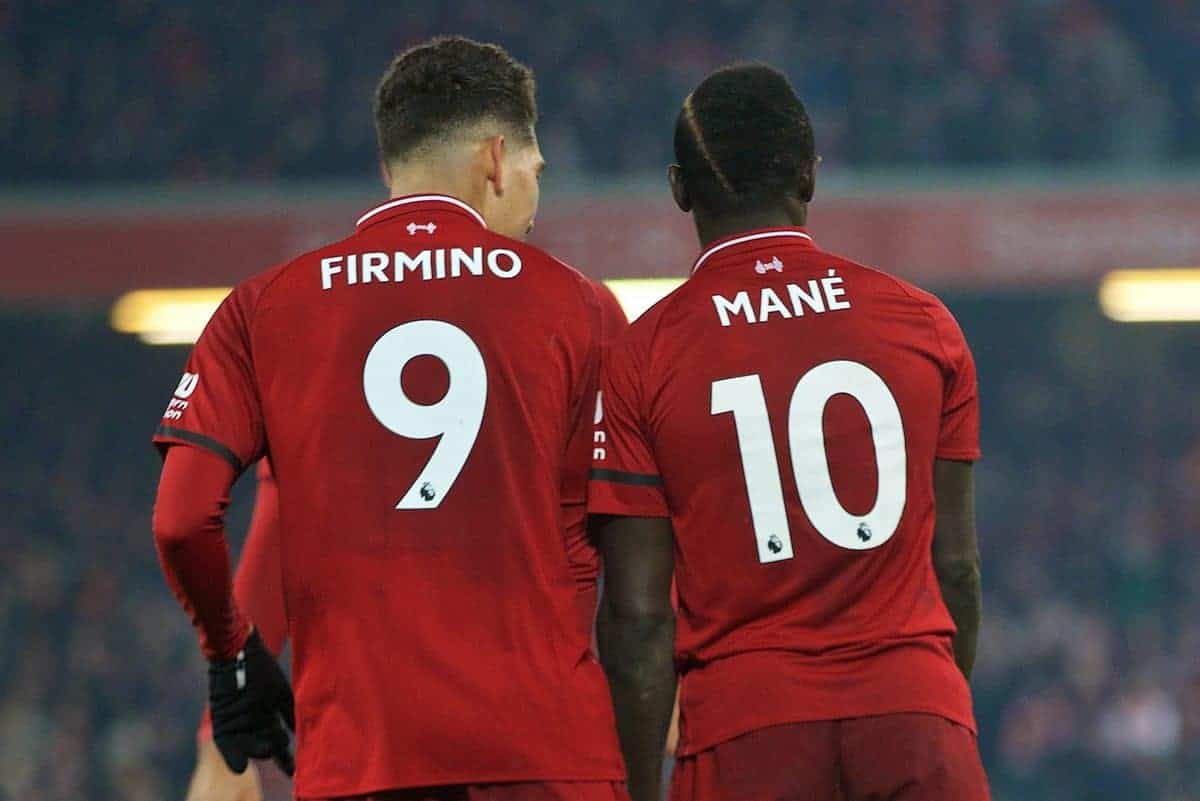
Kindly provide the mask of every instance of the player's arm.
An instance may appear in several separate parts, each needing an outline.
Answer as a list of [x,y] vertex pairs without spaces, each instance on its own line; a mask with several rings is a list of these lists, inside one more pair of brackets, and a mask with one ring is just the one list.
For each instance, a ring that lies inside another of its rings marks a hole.
[[265,430],[252,357],[251,321],[261,285],[251,283],[237,287],[213,315],[192,352],[187,368],[153,438],[164,458],[153,518],[154,539],[166,581],[198,631],[201,647],[209,661],[209,693],[214,743],[233,772],[245,772],[249,759],[273,758],[290,774],[292,761],[285,724],[292,726],[292,696],[288,682],[257,631],[246,621],[233,597],[230,561],[223,526],[231,485],[246,465],[258,460],[266,449]]
[[673,756],[677,750],[679,739],[679,726],[680,702],[678,688],[677,686],[671,718],[669,724],[665,747],[665,754]]
[[[236,605],[260,634],[268,650],[277,657],[282,651],[287,639],[287,625],[283,597],[280,551],[280,536],[278,488],[268,460],[264,458],[259,464],[256,474],[255,502],[250,525],[233,580],[233,594]],[[207,706],[198,731],[199,739],[211,739],[211,725]]]
[[652,411],[645,399],[653,394],[645,389],[651,375],[644,346],[631,328],[607,352],[604,367],[602,401],[596,408],[597,441],[590,476],[588,502],[591,531],[604,561],[604,588],[596,636],[613,697],[619,735],[627,766],[629,791],[635,801],[659,801],[664,745],[675,699],[676,677],[673,660],[674,612],[672,603],[673,535],[669,505],[649,434]]
[[[279,514],[278,489],[267,459],[259,463],[254,509],[248,534],[239,559],[234,580],[234,597],[237,605],[260,633],[267,648],[277,657],[286,642],[286,621],[281,582]],[[225,763],[212,739],[211,719],[206,705],[197,736],[197,760],[185,801],[261,801],[263,794],[255,765],[250,765],[244,774],[235,774]]]
[[980,419],[976,370],[973,358],[963,333],[951,314],[939,301],[928,308],[943,355],[944,392],[934,471],[936,517],[932,556],[943,598],[957,628],[953,644],[957,664],[968,679],[973,668],[981,619],[981,596],[980,557],[976,530],[972,463],[981,457],[979,441]]
[[934,486],[936,501],[936,519],[933,543],[933,561],[943,598],[957,628],[953,643],[956,662],[968,680],[975,661],[978,634],[981,621],[981,562],[976,531],[974,503],[973,466],[970,462],[937,459],[934,468]]
[[229,502],[229,491],[237,474],[228,462],[204,447],[178,446],[167,448],[153,516],[154,539],[166,580],[198,631],[202,648],[210,663],[209,676],[214,741],[229,767],[236,773],[245,772],[249,759],[273,758],[289,776],[294,769],[287,733],[280,724],[280,717],[289,728],[294,728],[291,691],[286,679],[258,633],[246,622],[233,598],[230,559],[224,531],[224,512]]
[[673,535],[670,518],[596,516],[590,526],[603,555],[605,583],[598,633],[601,661],[608,676],[616,715],[618,732],[627,767],[629,791],[634,801],[660,801],[663,749],[674,705],[676,682],[673,653],[675,623],[670,593],[673,568]]
[[166,451],[153,516],[154,541],[163,571],[174,594],[187,613],[198,633],[203,652],[208,659],[232,659],[244,646],[252,631],[235,603],[232,593],[232,573],[224,529],[224,514],[229,502],[229,491],[236,476],[231,465],[203,447],[173,446]]

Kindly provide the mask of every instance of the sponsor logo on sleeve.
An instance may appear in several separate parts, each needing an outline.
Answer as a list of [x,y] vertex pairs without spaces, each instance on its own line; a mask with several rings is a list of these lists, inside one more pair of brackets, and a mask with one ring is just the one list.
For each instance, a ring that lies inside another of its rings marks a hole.
[[[606,448],[607,438],[606,431],[598,427],[593,430],[593,461],[602,461],[606,459],[607,455]],[[596,403],[593,420],[594,426],[599,426],[603,420],[603,414],[602,391],[597,391]]]
[[189,405],[188,399],[195,391],[198,385],[199,377],[197,373],[185,372],[182,377],[164,414],[162,419],[173,420],[179,420]]

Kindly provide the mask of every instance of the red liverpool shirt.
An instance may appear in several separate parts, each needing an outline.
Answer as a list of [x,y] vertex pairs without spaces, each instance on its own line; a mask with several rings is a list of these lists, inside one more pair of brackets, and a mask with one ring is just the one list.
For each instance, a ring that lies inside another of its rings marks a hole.
[[583,614],[575,561],[594,558],[577,543],[576,509],[584,502],[600,361],[605,300],[585,277],[533,247],[489,232],[474,209],[448,196],[416,196],[389,201],[363,215],[353,235],[240,284],[215,314],[198,342],[154,441],[207,447],[239,471],[268,452],[278,485],[282,574],[297,704],[297,796],[335,797],[410,786],[542,780],[620,780],[624,776],[605,678],[590,646],[590,615]]
[[974,460],[979,457],[976,381],[972,358],[958,325],[939,299],[886,274],[821,251],[803,229],[771,229],[719,241],[698,258],[691,278],[632,325],[605,365],[602,420],[590,487],[589,512],[632,516],[670,516],[674,525],[678,603],[677,659],[681,674],[681,754],[690,754],[752,730],[782,723],[926,711],[974,728],[969,689],[952,656],[954,625],[940,595],[931,555],[935,515],[932,480],[934,459]]

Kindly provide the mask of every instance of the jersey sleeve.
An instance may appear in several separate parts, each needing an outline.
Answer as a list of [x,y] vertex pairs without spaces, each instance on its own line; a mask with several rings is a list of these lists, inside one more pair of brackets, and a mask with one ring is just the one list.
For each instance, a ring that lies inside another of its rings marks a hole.
[[[242,613],[257,629],[268,649],[278,657],[286,641],[287,625],[284,605],[280,557],[278,489],[268,459],[260,460],[256,473],[257,485],[254,510],[248,534],[240,556],[233,582],[233,591],[236,602]],[[197,733],[199,739],[211,739],[211,719],[206,705]]]
[[980,420],[976,370],[974,360],[965,338],[956,320],[944,306],[939,304],[933,313],[937,332],[947,363],[943,365],[944,385],[941,417],[936,456],[943,459],[974,461],[980,459]]
[[224,301],[209,322],[189,357],[185,371],[152,439],[163,453],[173,444],[188,444],[207,449],[227,461],[238,475],[262,455],[264,448],[264,429],[259,398],[254,379],[251,354],[247,297],[238,288]]
[[563,470],[561,493],[561,511],[562,529],[569,568],[579,594],[581,611],[590,623],[590,613],[594,611],[598,578],[600,571],[600,555],[588,534],[586,525],[588,480],[593,443],[593,405],[599,390],[601,363],[608,338],[615,335],[610,309],[606,309],[601,284],[588,281],[590,323],[587,330],[587,344],[582,350],[586,353],[581,377],[577,379],[572,419]]
[[230,659],[242,648],[249,633],[249,627],[234,598],[229,554],[225,536],[224,513],[229,503],[229,491],[235,477],[229,466],[218,456],[202,448],[177,448],[166,455],[156,497],[152,519],[155,546],[164,575],[170,588],[196,629],[202,650],[208,659]]
[[234,596],[243,613],[259,632],[267,648],[277,656],[283,649],[287,636],[287,622],[283,597],[278,489],[268,459],[259,461],[254,509],[248,534],[240,555],[234,580]]
[[670,513],[661,478],[646,435],[641,386],[643,371],[639,370],[628,335],[609,351],[603,369],[602,389],[596,403],[594,444],[588,506],[589,513],[639,517],[668,517]]

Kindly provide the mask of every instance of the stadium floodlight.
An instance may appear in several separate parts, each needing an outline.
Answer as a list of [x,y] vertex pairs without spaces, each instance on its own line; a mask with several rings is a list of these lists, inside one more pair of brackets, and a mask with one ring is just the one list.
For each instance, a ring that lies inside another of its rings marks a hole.
[[[144,289],[132,291],[120,297],[113,306],[110,316],[112,327],[119,332],[137,335],[142,342],[151,345],[184,345],[194,343],[217,308],[231,290],[228,286],[172,289]],[[635,319],[651,306],[682,283],[682,279],[617,279],[606,282],[613,291],[630,320]]]
[[1175,269],[1135,269],[1114,271],[1105,276],[1099,287],[1099,303],[1104,314],[1112,320],[1120,322],[1177,322],[1200,321],[1200,268],[1179,268]]
[[193,344],[217,308],[232,289],[228,287],[174,289],[145,289],[129,292],[119,298],[112,308],[110,317],[112,326],[116,331],[135,334],[145,343],[153,345]]

